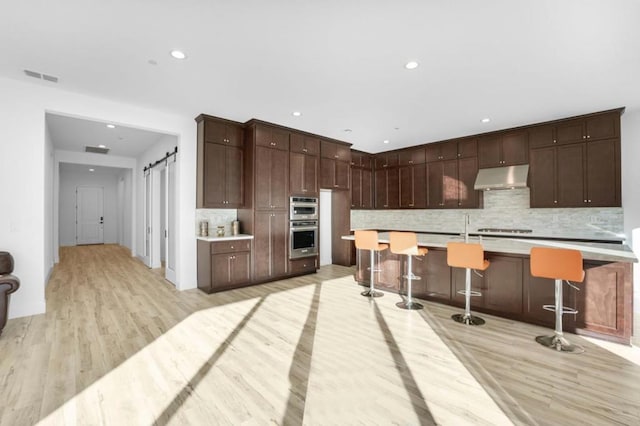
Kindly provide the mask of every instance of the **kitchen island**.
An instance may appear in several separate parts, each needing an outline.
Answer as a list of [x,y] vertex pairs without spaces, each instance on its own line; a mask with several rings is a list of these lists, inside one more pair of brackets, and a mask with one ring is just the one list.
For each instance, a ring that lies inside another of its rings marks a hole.
[[[578,315],[565,315],[563,320],[566,331],[602,338],[630,345],[632,331],[633,293],[632,276],[632,264],[638,260],[626,245],[588,241],[534,239],[476,235],[469,237],[469,242],[482,242],[486,258],[492,263],[482,276],[472,273],[472,290],[480,292],[481,296],[472,298],[472,310],[554,328],[554,314],[543,309],[541,305],[554,303],[554,280],[533,277],[530,273],[529,252],[532,247],[540,246],[576,249],[581,251],[584,260],[585,280],[577,285],[579,291],[565,285],[565,305],[578,310]],[[413,295],[420,298],[462,307],[465,298],[458,291],[464,289],[465,274],[463,269],[448,267],[446,259],[446,244],[451,241],[464,241],[464,235],[418,233],[418,245],[430,249],[424,259],[413,261],[414,273],[422,278],[413,284]],[[379,260],[382,271],[376,274],[376,288],[404,294],[406,284],[398,278],[405,273],[404,256],[396,255],[387,250],[381,252]],[[356,281],[362,285],[369,285],[369,253],[356,253]],[[388,232],[380,232],[379,237],[380,242],[388,242]],[[353,241],[353,234],[342,238]]]

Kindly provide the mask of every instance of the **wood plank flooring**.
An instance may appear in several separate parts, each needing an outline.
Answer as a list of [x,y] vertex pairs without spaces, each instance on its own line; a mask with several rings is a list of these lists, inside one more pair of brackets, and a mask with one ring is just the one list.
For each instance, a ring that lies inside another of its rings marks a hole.
[[318,425],[427,425],[502,424],[563,425],[640,424],[640,367],[580,337],[567,336],[587,349],[583,355],[559,354],[538,345],[533,338],[552,330],[484,315],[487,325],[472,329],[449,320],[455,308],[427,302],[423,311],[403,311],[394,306],[400,296],[388,293],[373,302],[359,295],[361,288],[352,280],[353,269],[336,266],[324,267],[317,274],[211,295],[195,290],[180,292],[117,245],[64,248],[47,289],[47,314],[9,321],[0,339],[0,425],[63,424],[78,425],[234,425],[297,424]]

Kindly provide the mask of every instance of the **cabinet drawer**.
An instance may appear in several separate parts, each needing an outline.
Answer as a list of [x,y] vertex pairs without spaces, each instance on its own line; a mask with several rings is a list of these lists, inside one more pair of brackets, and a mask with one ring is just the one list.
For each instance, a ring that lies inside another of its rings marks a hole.
[[250,247],[251,243],[250,240],[234,240],[232,241],[216,242],[212,242],[210,246],[211,248],[211,254],[228,253],[233,253],[237,252],[250,251]]
[[306,272],[315,272],[316,270],[317,257],[310,257],[306,258],[292,260],[289,261],[289,269],[291,274],[300,274]]

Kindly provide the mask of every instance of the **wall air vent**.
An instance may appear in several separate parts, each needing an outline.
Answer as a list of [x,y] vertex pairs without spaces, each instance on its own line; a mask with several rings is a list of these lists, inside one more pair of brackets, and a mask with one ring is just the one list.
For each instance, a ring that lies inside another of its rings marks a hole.
[[39,79],[42,79],[50,82],[57,83],[58,81],[58,77],[53,76],[39,73],[34,71],[28,70],[24,70],[24,72],[27,76]]
[[109,152],[109,148],[105,148],[89,146],[85,146],[85,152],[101,154],[106,154]]

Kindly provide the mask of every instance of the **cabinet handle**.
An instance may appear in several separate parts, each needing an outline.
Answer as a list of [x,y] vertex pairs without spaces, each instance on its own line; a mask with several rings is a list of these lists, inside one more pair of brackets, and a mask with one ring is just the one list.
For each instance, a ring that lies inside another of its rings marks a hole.
[[276,146],[276,143],[272,142],[270,142],[271,147],[272,146]]
[[587,200],[585,199],[582,201],[585,203],[587,203]]
[[588,202],[589,203],[593,202],[589,199]]
[[557,143],[556,139],[554,139],[553,142],[554,144]]
[[457,157],[461,157],[461,154],[459,153],[458,152]]
[[554,200],[554,203],[556,204],[559,202],[556,200]]
[[338,187],[340,185],[334,184],[334,187]]
[[387,205],[383,205],[384,208],[385,206],[385,208],[389,206]]
[[340,156],[336,154],[335,156],[334,154],[334,158],[338,159],[339,157]]
[[307,189],[302,189],[302,192],[307,192]]
[[587,136],[583,135],[583,139],[586,139],[586,137]]
[[590,135],[587,135],[587,139],[591,138],[590,137]]
[[231,249],[234,249],[234,246],[232,244]]
[[458,202],[459,207],[462,203],[460,202]]
[[413,160],[409,160],[409,164],[413,164]]
[[412,203],[410,203],[409,206],[412,207],[415,205]]
[[302,151],[306,153],[308,151],[307,148],[303,148]]
[[385,164],[384,163],[383,168],[388,166],[389,165]]

